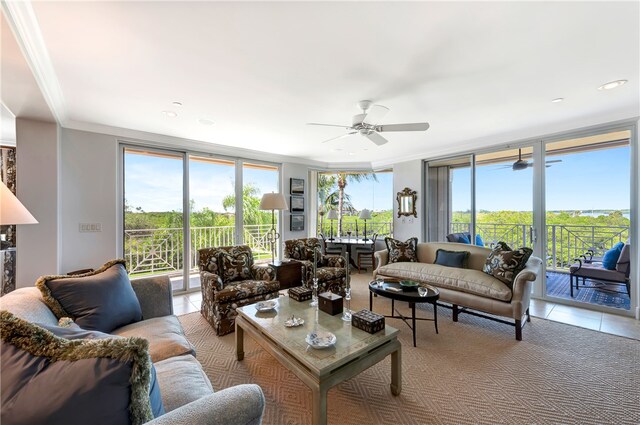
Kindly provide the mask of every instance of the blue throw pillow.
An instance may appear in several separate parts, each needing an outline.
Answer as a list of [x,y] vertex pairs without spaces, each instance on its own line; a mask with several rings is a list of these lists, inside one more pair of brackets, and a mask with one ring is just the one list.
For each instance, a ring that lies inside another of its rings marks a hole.
[[468,236],[465,234],[463,234],[459,237],[458,242],[461,243],[470,244],[470,240]]
[[483,247],[485,246],[484,242],[482,238],[479,234],[476,234],[475,241],[475,245]]
[[467,268],[468,264],[468,259],[471,252],[465,251],[451,251],[440,249],[436,250],[436,258],[434,264],[450,267],[459,268]]
[[615,268],[623,248],[624,244],[623,242],[619,242],[604,254],[602,263],[604,268],[608,270],[614,270]]

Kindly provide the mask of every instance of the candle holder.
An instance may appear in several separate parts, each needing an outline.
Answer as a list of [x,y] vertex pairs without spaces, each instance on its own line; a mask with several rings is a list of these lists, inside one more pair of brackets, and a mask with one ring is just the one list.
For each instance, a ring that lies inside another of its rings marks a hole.
[[347,287],[345,291],[345,295],[344,299],[345,303],[342,318],[343,321],[350,322],[352,321],[352,313],[350,309],[351,292],[351,288]]
[[318,305],[318,280],[317,278],[313,278],[313,285],[312,300],[310,304],[309,305],[313,307],[317,307]]

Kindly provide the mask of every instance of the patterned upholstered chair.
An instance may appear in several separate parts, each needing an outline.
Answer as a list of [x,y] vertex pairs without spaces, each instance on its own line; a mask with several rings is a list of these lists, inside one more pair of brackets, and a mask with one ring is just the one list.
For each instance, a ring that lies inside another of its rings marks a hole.
[[304,286],[310,288],[313,286],[313,270],[314,250],[317,251],[316,258],[318,262],[316,269],[316,275],[318,279],[318,293],[329,291],[344,296],[346,284],[346,261],[344,257],[337,255],[323,255],[320,250],[321,246],[318,238],[305,238],[285,241],[285,257],[302,263],[303,267]]
[[250,247],[245,245],[198,249],[198,264],[200,272],[201,290],[203,295],[201,313],[213,327],[219,336],[234,332],[235,326],[236,308],[261,301],[278,297],[280,284],[275,279],[275,270],[270,266],[259,266],[255,265]]

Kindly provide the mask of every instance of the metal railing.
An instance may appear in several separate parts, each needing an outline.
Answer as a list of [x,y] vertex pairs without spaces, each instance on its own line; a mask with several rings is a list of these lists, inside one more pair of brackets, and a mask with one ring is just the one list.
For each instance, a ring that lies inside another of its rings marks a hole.
[[[393,222],[385,222],[367,221],[366,231],[368,236],[370,236],[374,233],[378,234],[379,238],[393,235]],[[364,232],[364,222],[360,220],[357,224],[354,222],[343,222],[341,236],[345,236],[349,235],[352,237],[362,237]],[[329,219],[324,219],[322,225],[318,222],[317,235],[321,233],[328,237],[331,232],[331,224]],[[333,227],[333,235],[338,237],[337,220],[334,220]]]
[[[159,229],[145,229],[125,230],[124,252],[131,275],[155,274],[177,272],[185,267],[183,243],[183,228],[161,228]],[[191,227],[190,232],[191,248],[187,266],[191,270],[197,270],[196,257],[197,250],[205,247],[226,246],[235,245],[236,226],[213,226],[211,227]],[[255,260],[270,258],[271,252],[266,237],[271,227],[270,223],[263,225],[243,225],[243,239],[245,244],[250,246]]]
[[[547,238],[547,250],[546,254],[547,268],[551,270],[566,270],[577,258],[588,250],[594,250],[594,256],[601,256],[617,242],[625,242],[629,236],[629,227],[623,226],[567,225],[551,224],[546,226]],[[503,241],[513,248],[524,246],[533,247],[533,227],[529,224],[476,223],[477,232],[482,238],[486,246],[491,246],[499,241]],[[451,223],[450,233],[470,232],[470,223]]]

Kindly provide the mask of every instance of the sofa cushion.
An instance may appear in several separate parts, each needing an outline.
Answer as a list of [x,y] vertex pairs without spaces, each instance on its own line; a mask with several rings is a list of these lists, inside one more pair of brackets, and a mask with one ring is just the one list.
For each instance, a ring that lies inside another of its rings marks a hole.
[[176,316],[172,315],[149,319],[127,325],[117,329],[112,332],[115,335],[126,337],[140,337],[149,341],[149,353],[153,362],[157,362],[172,357],[187,354],[195,355],[195,350],[192,344],[188,341],[184,335],[183,329]]
[[40,290],[35,287],[27,287],[23,288],[19,288],[11,292],[0,297],[0,310],[6,310],[18,317],[24,320],[34,323],[41,323],[54,326],[58,323],[58,319],[44,302]]
[[461,269],[426,263],[391,263],[377,268],[377,274],[388,277],[411,280],[432,285],[438,287],[451,289],[501,301],[510,301],[512,297],[512,290],[506,285],[499,280],[478,270],[470,269]]
[[436,258],[434,262],[436,264],[449,267],[462,268],[468,268],[468,260],[470,253],[467,251],[451,251],[442,249],[438,249],[436,253]]
[[142,316],[141,307],[129,280],[124,264],[125,260],[114,260],[107,263],[96,271],[77,276],[44,276],[38,279],[36,285],[42,293],[44,301],[58,318],[70,316],[81,328],[89,330],[96,330],[109,333],[116,328],[141,320]]
[[112,338],[85,340],[81,339],[71,340],[57,337],[47,330],[16,317],[7,311],[1,311],[0,316],[0,334],[2,339],[0,361],[2,371],[0,420],[3,425],[44,423],[51,424],[83,423],[100,424],[142,424],[153,419],[149,396],[150,382],[152,374],[147,341],[140,338]]
[[385,243],[389,252],[388,259],[389,263],[404,262],[417,262],[417,238],[415,237],[411,238],[404,242],[391,238],[385,236]]
[[280,285],[278,281],[270,281],[244,280],[246,281],[233,282],[221,290],[215,292],[214,300],[219,303],[226,303],[241,299],[248,298],[263,294],[279,291]]
[[162,389],[162,396],[164,408],[168,412],[213,393],[214,391],[209,380],[198,361],[192,355],[183,355],[166,359],[155,363],[159,385]]
[[342,278],[346,277],[346,269],[338,267],[324,267],[316,269],[316,275],[320,283],[321,282],[325,282],[331,280]]
[[251,271],[250,258],[248,254],[242,251],[233,253],[234,254],[224,251],[219,252],[220,269],[220,276],[225,284],[236,281],[246,280],[252,278]]
[[524,269],[529,258],[533,253],[532,249],[525,247],[513,250],[504,242],[498,242],[489,255],[482,271],[498,279],[512,289],[514,281],[518,273]]

